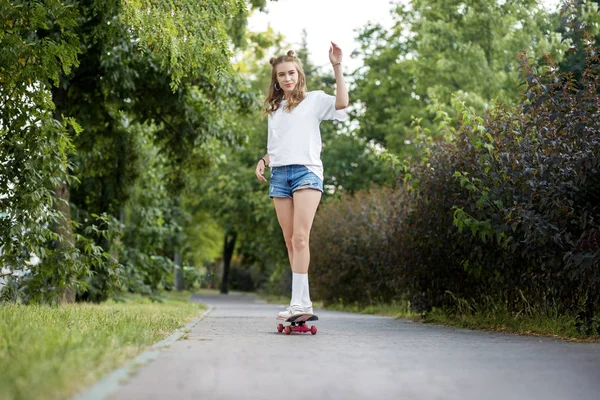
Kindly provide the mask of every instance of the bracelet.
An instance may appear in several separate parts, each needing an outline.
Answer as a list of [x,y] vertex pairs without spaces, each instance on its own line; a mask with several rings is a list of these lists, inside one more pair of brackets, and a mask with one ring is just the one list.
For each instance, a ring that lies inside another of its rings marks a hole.
[[341,65],[341,62],[337,62],[339,63],[332,64],[332,67],[334,67],[338,65]]
[[265,168],[267,165],[266,161],[262,156],[260,160],[262,160],[264,164]]

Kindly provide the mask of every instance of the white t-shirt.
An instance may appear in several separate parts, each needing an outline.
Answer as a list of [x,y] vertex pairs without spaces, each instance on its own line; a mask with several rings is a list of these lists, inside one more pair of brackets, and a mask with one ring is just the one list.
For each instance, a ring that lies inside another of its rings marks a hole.
[[320,157],[322,144],[319,126],[322,120],[345,120],[347,116],[346,109],[336,110],[336,98],[321,91],[307,92],[305,99],[290,112],[282,110],[287,102],[283,100],[279,109],[268,116],[268,136],[267,151],[270,162],[270,167],[277,167],[296,164],[305,166],[323,180],[323,166]]

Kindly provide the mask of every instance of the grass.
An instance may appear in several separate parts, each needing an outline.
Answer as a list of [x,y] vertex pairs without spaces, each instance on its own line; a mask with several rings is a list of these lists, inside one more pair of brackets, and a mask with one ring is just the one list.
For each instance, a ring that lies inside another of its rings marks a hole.
[[537,310],[524,313],[514,313],[504,310],[465,312],[453,315],[449,315],[438,309],[434,309],[423,318],[423,322],[474,329],[534,336],[545,336],[570,341],[600,343],[600,336],[582,334],[577,328],[575,317],[567,315],[558,315],[552,310]]
[[[393,302],[389,304],[381,303],[374,303],[370,305],[362,305],[358,303],[346,304],[341,302],[325,305],[320,301],[313,301],[313,307],[335,311],[349,312],[389,316],[400,318],[418,318],[419,316],[411,311],[408,302]],[[262,293],[257,293],[258,296],[265,301],[272,304],[279,304],[288,305],[290,300],[289,297],[273,295]]]
[[127,361],[145,350],[148,346],[161,340],[199,315],[204,306],[187,301],[191,293],[166,293],[161,303],[139,296],[127,296],[124,302],[109,301],[102,304],[78,304],[59,306],[0,305],[0,392],[2,400],[50,399],[65,399],[88,387],[105,374],[121,366]]
[[[419,319],[419,315],[411,311],[409,303],[404,301],[394,301],[388,304],[384,303],[375,303],[368,305],[361,305],[357,303],[351,304],[343,304],[341,303],[329,305],[323,308],[330,310],[368,314],[388,316],[399,318]],[[322,304],[315,303],[317,307],[321,307],[324,305]]]
[[[561,315],[552,309],[545,310],[530,308],[520,313],[509,312],[503,305],[493,305],[484,310],[475,310],[464,302],[459,302],[462,306],[456,314],[450,314],[436,308],[424,316],[410,311],[410,304],[406,301],[387,303],[374,303],[369,305],[337,303],[325,305],[321,302],[314,302],[314,307],[337,311],[379,315],[410,319],[419,322],[472,329],[535,336],[545,336],[557,338],[564,340],[584,342],[600,342],[600,335],[585,335],[577,330],[575,318],[570,316]],[[288,304],[290,298],[260,294],[261,298],[270,303]]]

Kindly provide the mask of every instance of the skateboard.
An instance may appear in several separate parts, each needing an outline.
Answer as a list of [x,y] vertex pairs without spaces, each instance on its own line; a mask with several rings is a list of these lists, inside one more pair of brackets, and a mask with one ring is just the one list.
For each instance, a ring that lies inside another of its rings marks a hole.
[[310,332],[314,336],[317,332],[317,327],[314,325],[310,326],[310,327],[306,325],[306,322],[318,320],[318,316],[314,314],[305,313],[303,314],[298,314],[294,315],[283,321],[290,324],[285,326],[281,323],[278,324],[277,327],[278,332],[283,332],[287,335],[289,335],[293,332],[304,333]]

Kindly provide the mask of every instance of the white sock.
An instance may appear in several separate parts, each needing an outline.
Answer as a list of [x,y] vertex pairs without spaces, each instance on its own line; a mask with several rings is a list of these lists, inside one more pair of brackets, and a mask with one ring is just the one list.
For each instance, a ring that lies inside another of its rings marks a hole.
[[310,297],[308,274],[309,273],[305,274],[303,289],[302,300],[302,304],[304,308],[312,307],[312,303]]
[[292,293],[290,305],[292,306],[296,305],[297,306],[302,306],[302,297],[304,289],[304,281],[307,280],[307,274],[303,274],[293,273],[292,280]]

